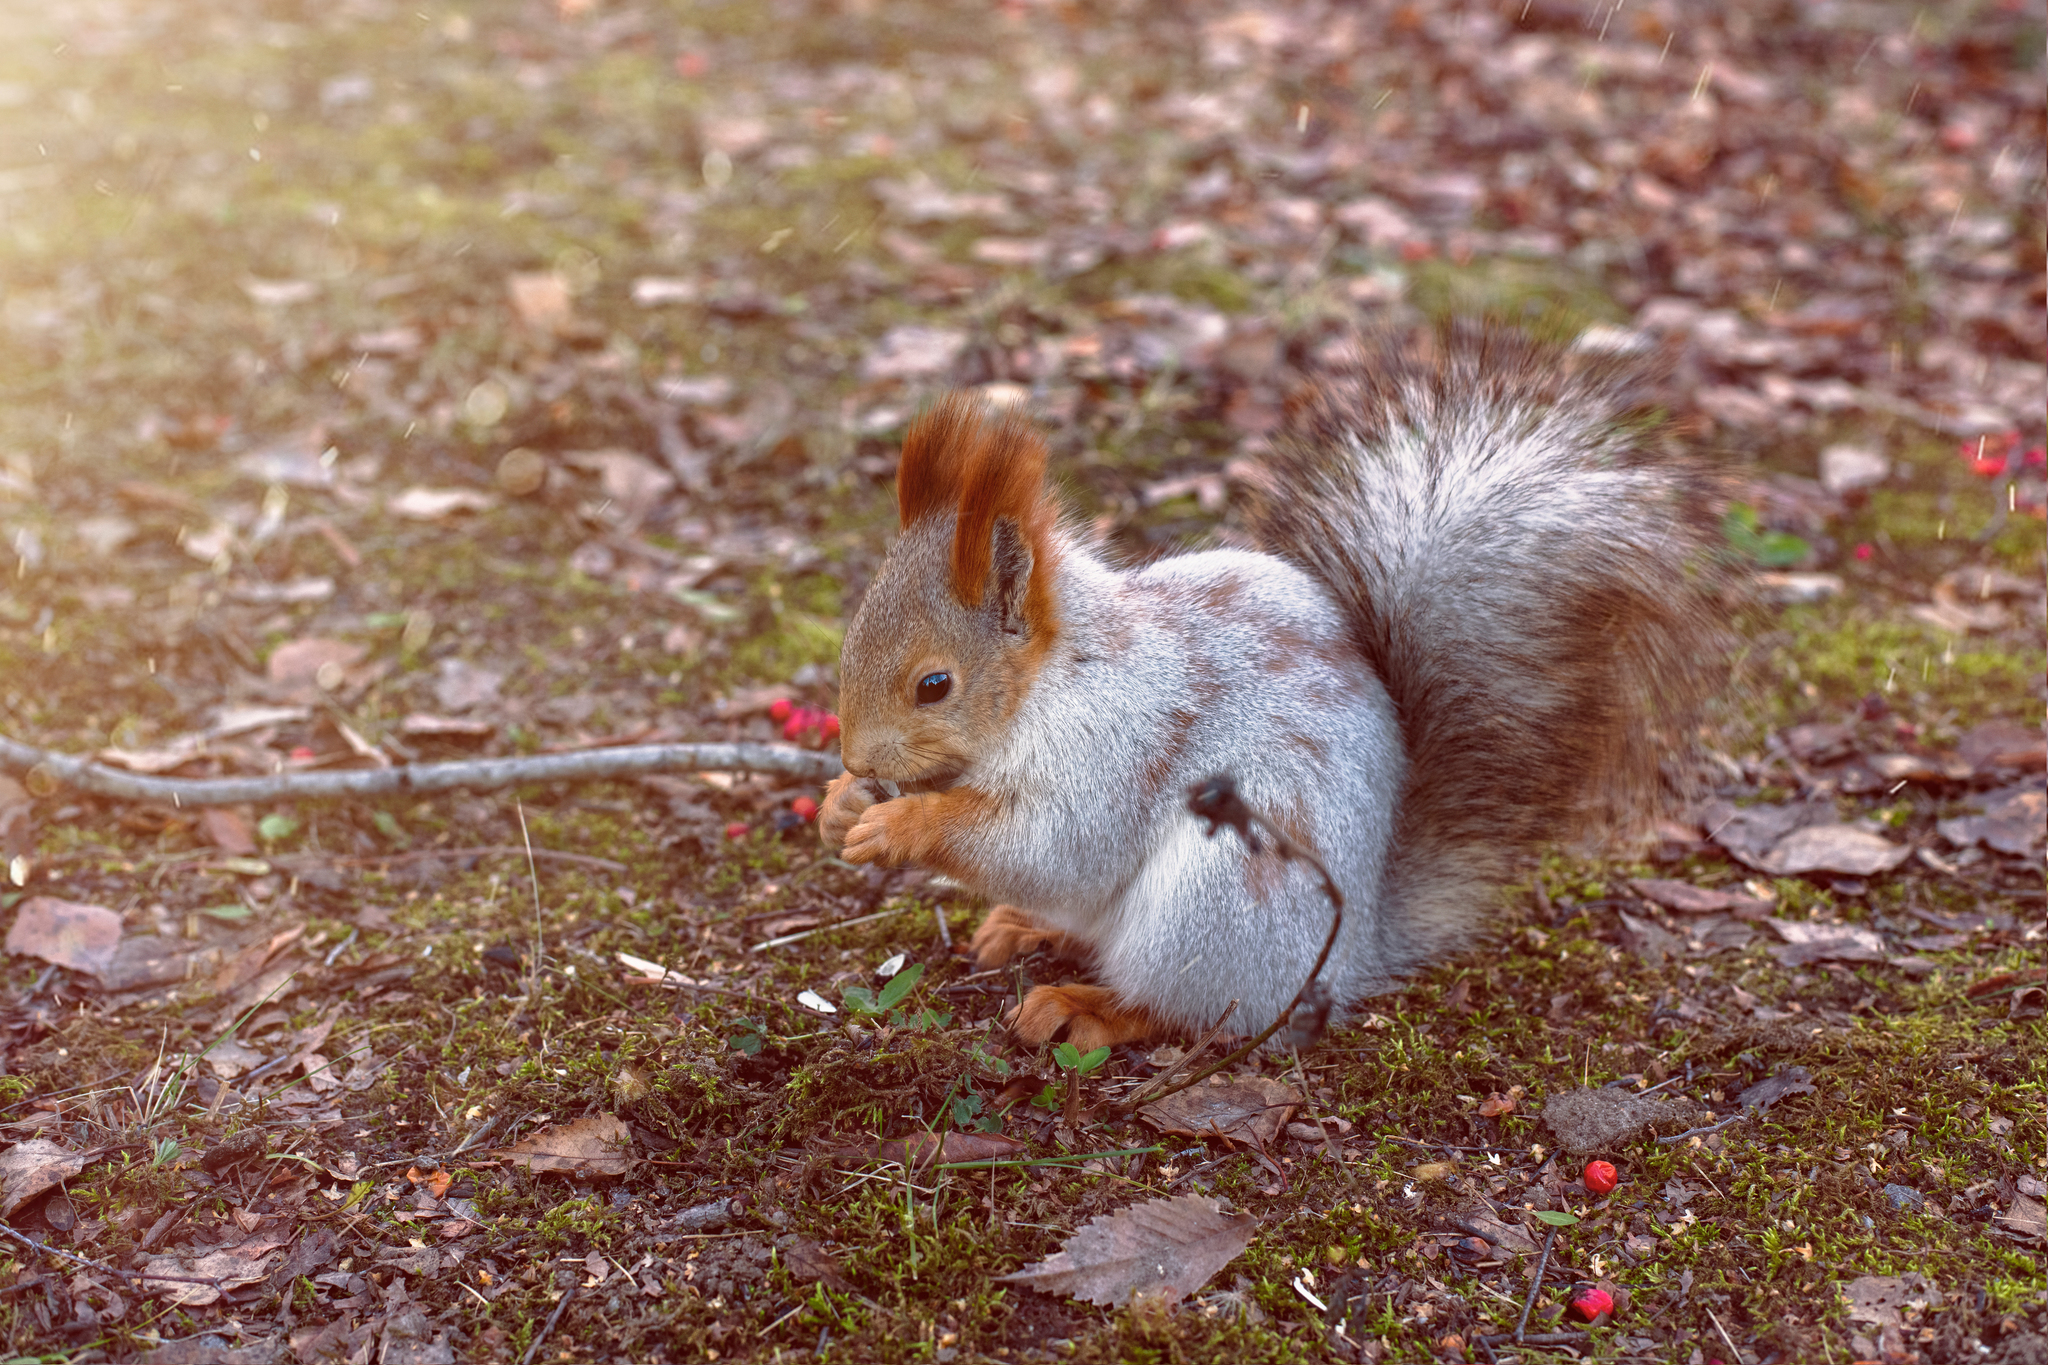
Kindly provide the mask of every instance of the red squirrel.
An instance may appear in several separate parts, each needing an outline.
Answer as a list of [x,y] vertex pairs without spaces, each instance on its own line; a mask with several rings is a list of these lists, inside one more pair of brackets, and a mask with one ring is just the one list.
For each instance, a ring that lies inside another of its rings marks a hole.
[[1474,940],[1484,909],[1530,847],[1640,803],[1656,786],[1655,724],[1680,724],[1714,686],[1724,629],[1714,473],[1633,417],[1626,364],[1501,332],[1452,328],[1417,347],[1388,342],[1318,376],[1250,482],[1255,551],[1218,548],[1122,567],[1063,515],[1045,486],[1046,445],[1026,417],[955,394],[930,407],[907,432],[897,478],[901,532],[845,633],[841,664],[842,776],[831,783],[818,818],[823,842],[853,862],[932,869],[997,902],[971,941],[983,969],[1046,945],[1088,963],[1094,983],[1035,986],[1009,1018],[1026,1043],[1064,1038],[1082,1050],[1212,1025],[1234,999],[1250,1032],[1288,1006],[1326,939],[1332,909],[1313,870],[1232,839],[1208,839],[1184,802],[1193,783],[1228,772],[1249,804],[1326,864],[1347,900],[1342,929],[1320,980],[1345,1005]]

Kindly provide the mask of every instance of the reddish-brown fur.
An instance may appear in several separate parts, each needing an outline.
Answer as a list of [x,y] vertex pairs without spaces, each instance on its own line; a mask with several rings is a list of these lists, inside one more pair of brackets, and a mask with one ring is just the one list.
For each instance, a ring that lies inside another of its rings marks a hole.
[[1168,1031],[1165,1024],[1145,1009],[1130,1006],[1106,986],[1076,985],[1034,987],[1014,1012],[1009,1022],[1019,1037],[1029,1045],[1042,1045],[1065,1028],[1067,1041],[1084,1054],[1099,1047],[1140,1040]]
[[885,866],[920,866],[963,879],[973,875],[975,867],[964,845],[981,826],[999,818],[1000,806],[996,799],[971,787],[956,787],[943,792],[915,794],[880,802],[865,809],[847,837],[842,856],[853,863],[875,862]]
[[1041,437],[1025,416],[1012,412],[993,416],[979,401],[958,393],[949,395],[920,416],[907,433],[898,471],[899,518],[906,529],[929,517],[951,513],[957,517],[951,559],[953,595],[964,607],[979,607],[989,586],[993,530],[998,519],[1014,519],[1030,547],[1034,558],[1023,615],[1034,631],[1050,635],[1056,617],[1051,597],[1052,533],[1058,510],[1044,490],[1047,450]]
[[978,968],[987,970],[999,967],[1014,959],[1048,947],[1061,956],[1080,962],[1088,960],[1090,953],[1086,945],[1060,932],[1043,927],[1015,906],[999,905],[990,910],[971,940],[970,951]]

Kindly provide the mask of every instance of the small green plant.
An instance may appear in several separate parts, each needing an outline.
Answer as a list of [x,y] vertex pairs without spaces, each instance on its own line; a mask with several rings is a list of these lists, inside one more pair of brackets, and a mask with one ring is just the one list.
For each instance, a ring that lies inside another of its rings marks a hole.
[[749,1017],[743,1017],[735,1022],[736,1033],[727,1039],[727,1045],[749,1057],[758,1055],[767,1041],[767,1028],[765,1024]]
[[914,964],[895,974],[878,992],[861,986],[848,987],[842,994],[842,1007],[854,1017],[885,1019],[892,1027],[919,1029],[942,1028],[951,1021],[951,1013],[932,1009],[907,1012],[898,1008],[916,986],[924,973],[924,964]]
[[1107,1062],[1111,1048],[1105,1045],[1082,1055],[1071,1043],[1062,1042],[1053,1049],[1053,1061],[1066,1075],[1063,1097],[1050,1082],[1032,1102],[1035,1106],[1048,1109],[1063,1106],[1063,1117],[1070,1124],[1079,1120],[1080,1112],[1081,1080]]
[[1724,535],[1731,549],[1739,557],[1767,568],[1786,568],[1801,562],[1812,550],[1805,540],[1788,532],[1768,530],[1763,528],[1754,509],[1746,504],[1738,503],[1730,507],[1723,520]]
[[165,1169],[175,1164],[182,1152],[181,1145],[176,1138],[166,1137],[157,1140],[154,1145],[151,1164],[154,1169]]

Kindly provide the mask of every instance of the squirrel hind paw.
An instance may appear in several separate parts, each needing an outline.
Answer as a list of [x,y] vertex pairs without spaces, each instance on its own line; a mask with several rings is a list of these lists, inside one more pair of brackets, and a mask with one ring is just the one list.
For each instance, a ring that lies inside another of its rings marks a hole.
[[1035,986],[1012,1013],[1009,1026],[1026,1043],[1035,1047],[1052,1041],[1064,1031],[1065,1040],[1084,1053],[1106,1046],[1144,1040],[1166,1030],[1150,1012],[1127,1004],[1109,988],[1089,985]]
[[1048,947],[1060,955],[1082,962],[1088,957],[1085,946],[1065,935],[1037,924],[1023,911],[1014,906],[1000,905],[993,908],[975,931],[968,948],[978,970],[989,970],[1001,967],[1015,959]]

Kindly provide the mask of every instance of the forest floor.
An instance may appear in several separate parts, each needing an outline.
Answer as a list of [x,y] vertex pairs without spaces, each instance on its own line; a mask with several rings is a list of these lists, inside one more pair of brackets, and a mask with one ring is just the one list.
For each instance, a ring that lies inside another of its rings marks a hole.
[[[2040,0],[1236,4],[336,0],[87,0],[0,15],[0,736],[130,771],[191,778],[302,773],[689,740],[784,742],[773,702],[832,710],[839,634],[892,534],[894,451],[916,406],[950,387],[1026,402],[1048,432],[1063,497],[1134,558],[1230,536],[1240,517],[1233,461],[1256,458],[1296,385],[1353,332],[1477,314],[1659,360],[1672,427],[1740,471],[1726,551],[1759,586],[1738,681],[1702,739],[1697,798],[1638,860],[1552,852],[1508,890],[1485,942],[1383,998],[1299,1060],[1246,1065],[1193,1108],[1108,1111],[1177,1051],[1123,1048],[1088,1073],[1014,1044],[999,1019],[1017,985],[956,958],[982,907],[914,872],[874,873],[825,856],[794,805],[817,785],[743,770],[451,793],[210,805],[91,796],[30,761],[1,776],[0,1330],[12,1359],[65,1362],[1658,1360],[1682,1363],[2043,1361],[2048,1028],[2044,1028],[2044,13]],[[1102,1307],[999,1278],[1053,1255],[1088,1220],[1171,1197],[1220,1221],[1224,1258],[1178,1300]],[[1587,1090],[1637,1116],[1603,1138],[1562,1121]],[[1589,1325],[1568,1307],[1590,1285],[1615,1305]],[[1587,1188],[1588,1155],[1618,1168],[1612,1193]]]

